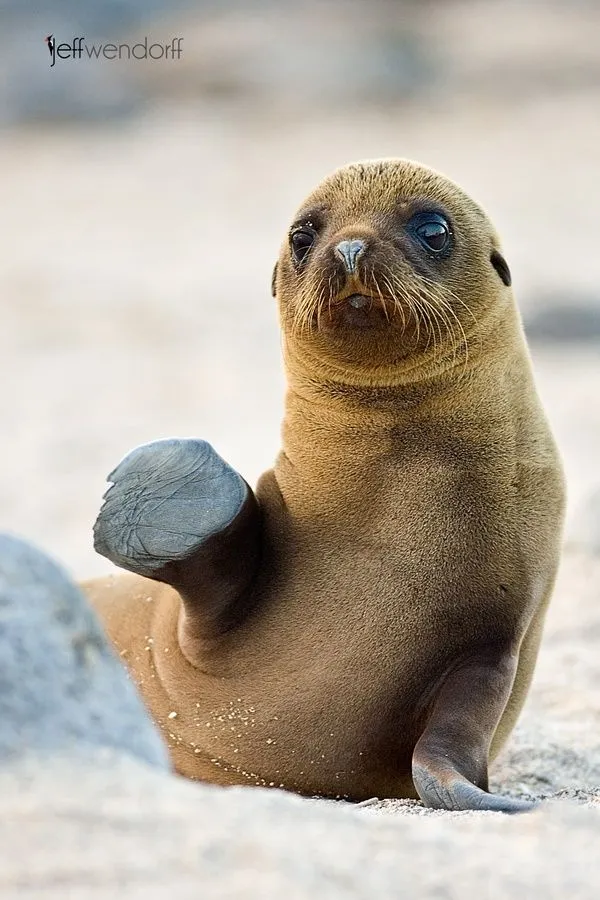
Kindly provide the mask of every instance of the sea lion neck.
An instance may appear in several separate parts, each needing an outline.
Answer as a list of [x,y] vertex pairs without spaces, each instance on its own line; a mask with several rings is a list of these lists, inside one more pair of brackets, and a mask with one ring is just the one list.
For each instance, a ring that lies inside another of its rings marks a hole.
[[[285,364],[288,386],[286,397],[285,420],[300,418],[318,428],[323,435],[327,432],[360,431],[368,432],[396,428],[408,419],[413,420],[435,401],[453,391],[453,383],[446,371],[422,370],[413,378],[395,383],[393,379],[361,383],[321,364],[317,369],[312,361],[288,349],[285,355]],[[458,383],[465,374],[457,363],[454,384]]]
[[[365,476],[374,468],[379,470],[381,461],[400,448],[407,438],[412,444],[422,427],[427,433],[432,428],[447,429],[446,410],[451,407],[440,396],[449,386],[436,383],[387,388],[383,387],[363,388],[333,384],[326,385],[297,377],[289,380],[282,429],[282,450],[276,470],[284,496],[289,500],[295,495],[295,485],[312,483],[322,486],[317,493],[335,491],[335,485],[349,472],[360,472]],[[359,478],[353,489],[357,496],[362,493],[363,486]]]
[[517,320],[511,316],[502,339],[496,330],[496,348],[486,341],[471,352],[466,363],[457,360],[452,370],[446,365],[422,367],[412,380],[389,384],[352,384],[335,377],[323,378],[324,367],[315,368],[305,357],[286,351],[285,360],[288,385],[282,431],[284,468],[289,464],[301,481],[320,481],[325,475],[335,481],[341,465],[365,471],[373,464],[377,469],[381,459],[416,445],[429,452],[433,444],[465,441],[477,443],[482,426],[501,443],[509,411],[506,404],[517,401],[515,380],[529,382],[522,360],[517,360],[508,347],[509,334],[516,353],[523,346]]
[[289,379],[286,395],[284,423],[289,419],[300,417],[312,426],[318,427],[324,434],[329,430],[333,433],[347,431],[369,433],[398,427],[403,421],[419,417],[436,397],[448,392],[448,385],[437,379],[416,384],[396,386],[360,386],[338,382],[317,382],[306,379]]

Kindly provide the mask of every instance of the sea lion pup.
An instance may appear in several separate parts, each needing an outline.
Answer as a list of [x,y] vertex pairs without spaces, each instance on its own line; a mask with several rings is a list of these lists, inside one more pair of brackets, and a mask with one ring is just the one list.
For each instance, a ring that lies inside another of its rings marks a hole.
[[186,776],[222,784],[257,783],[335,798],[418,797],[435,808],[519,811],[528,804],[488,793],[488,767],[514,725],[528,690],[558,560],[564,501],[560,461],[534,387],[529,357],[498,239],[482,210],[447,178],[414,162],[393,159],[348,165],[328,177],[301,206],[284,241],[272,283],[279,308],[288,383],[282,447],[274,468],[261,476],[255,493],[203,440],[168,440],[137,448],[115,469],[95,530],[98,551],[138,575],[89,583],[87,590],[155,718],[167,734],[175,767]]

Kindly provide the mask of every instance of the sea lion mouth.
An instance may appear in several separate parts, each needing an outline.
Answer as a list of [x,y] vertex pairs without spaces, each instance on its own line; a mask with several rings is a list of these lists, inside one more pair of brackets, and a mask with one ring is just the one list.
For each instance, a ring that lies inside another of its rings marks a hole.
[[342,309],[350,307],[357,310],[368,309],[370,310],[377,309],[381,310],[387,307],[395,305],[393,299],[382,294],[375,294],[369,291],[355,289],[353,292],[348,290],[340,292],[333,300],[333,306]]
[[373,298],[369,297],[359,293],[355,293],[346,298],[346,302],[354,309],[361,309],[371,304]]
[[391,326],[391,311],[385,297],[356,292],[337,299],[330,309],[329,315],[325,317],[325,330],[342,326],[361,329],[378,329]]

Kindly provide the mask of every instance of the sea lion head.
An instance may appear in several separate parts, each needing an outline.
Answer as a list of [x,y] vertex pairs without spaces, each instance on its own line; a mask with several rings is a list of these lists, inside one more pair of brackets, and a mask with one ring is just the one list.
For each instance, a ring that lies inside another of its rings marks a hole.
[[301,205],[287,233],[273,276],[273,294],[277,298],[287,357],[304,360],[314,372],[330,379],[355,383],[389,385],[422,376],[422,372],[464,366],[474,337],[490,330],[497,319],[513,306],[510,272],[500,248],[498,237],[483,210],[452,181],[424,165],[402,159],[384,159],[351,164],[339,169],[324,180]]

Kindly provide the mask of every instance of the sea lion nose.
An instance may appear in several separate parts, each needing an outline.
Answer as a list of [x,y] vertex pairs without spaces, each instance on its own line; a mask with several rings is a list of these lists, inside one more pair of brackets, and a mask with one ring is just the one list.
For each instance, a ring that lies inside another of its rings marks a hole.
[[358,258],[365,250],[365,245],[364,241],[357,239],[351,240],[343,240],[336,246],[335,251],[342,259],[346,270],[348,274],[354,274],[356,267],[356,262]]

